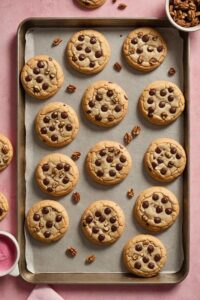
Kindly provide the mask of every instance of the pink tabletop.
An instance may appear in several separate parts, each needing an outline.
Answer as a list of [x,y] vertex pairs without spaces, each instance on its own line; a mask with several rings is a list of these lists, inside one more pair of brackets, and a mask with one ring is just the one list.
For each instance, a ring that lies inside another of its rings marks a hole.
[[[15,148],[16,144],[16,82],[16,31],[19,23],[24,19],[30,17],[120,17],[124,18],[129,17],[164,17],[164,0],[118,0],[118,4],[122,2],[127,4],[127,8],[123,11],[117,10],[116,5],[112,5],[112,0],[107,0],[107,3],[99,9],[92,11],[86,11],[77,7],[72,0],[0,0],[0,30],[1,34],[0,51],[1,62],[0,75],[0,131],[10,138]],[[200,257],[199,253],[200,245],[200,235],[198,229],[200,225],[200,206],[198,196],[200,193],[200,160],[198,156],[200,152],[200,107],[199,103],[200,87],[199,81],[200,77],[200,62],[199,58],[200,52],[200,32],[190,34],[191,46],[190,66],[191,94],[190,100],[191,104],[190,116],[191,124],[190,130],[191,144],[191,236],[190,271],[188,277],[180,284],[176,286],[148,286],[144,287],[140,286],[125,286],[121,287],[113,286],[64,286],[54,285],[53,288],[65,299],[73,300],[76,299],[123,299],[145,299],[154,300],[159,299],[195,300],[200,300]],[[10,211],[7,217],[0,224],[0,230],[6,230],[16,234],[16,207],[17,203],[16,194],[16,160],[14,160],[10,166],[0,174],[0,190],[8,197],[10,205]],[[20,278],[13,278],[8,276],[0,279],[0,299],[4,300],[17,299],[26,299],[34,286],[25,282]]]

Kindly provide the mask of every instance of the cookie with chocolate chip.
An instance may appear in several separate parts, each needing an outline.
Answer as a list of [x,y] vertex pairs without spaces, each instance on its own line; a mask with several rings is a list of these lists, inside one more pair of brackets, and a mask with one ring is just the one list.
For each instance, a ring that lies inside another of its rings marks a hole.
[[63,206],[59,203],[55,201],[49,200],[43,200],[34,204],[29,210],[26,217],[26,225],[29,232],[33,238],[42,242],[47,243],[55,242],[56,241],[63,237],[67,230],[69,225],[69,220],[67,212]]
[[79,127],[79,123],[78,118],[75,112],[72,107],[64,103],[58,102],[54,102],[46,105],[39,111],[36,117],[35,122],[35,126],[36,132],[40,139],[50,146],[55,147],[61,147],[66,145],[72,142],[75,138],[78,132]]
[[93,146],[90,150],[87,155],[86,162],[86,166],[88,173],[94,181],[104,185],[114,185],[122,181],[129,173],[131,169],[132,165],[132,160],[130,155],[126,148],[118,142],[110,141],[101,141]]
[[12,159],[13,155],[13,149],[12,145],[10,141],[7,137],[2,134],[0,134],[0,171],[4,170],[10,163]]
[[172,225],[175,221],[179,213],[179,205],[178,201],[176,197],[172,192],[167,189],[163,187],[154,186],[147,189],[142,192],[138,197],[135,203],[134,210],[134,217],[138,222],[141,226],[150,231],[159,232],[165,230]]
[[110,47],[105,37],[101,33],[94,30],[83,30],[74,34],[70,39],[67,45],[66,52],[67,60],[72,67],[76,70],[82,73],[89,74],[94,74],[100,72],[107,64],[110,57]]
[[92,9],[93,9],[97,8],[103,5],[106,1],[107,0],[76,0],[79,5],[85,8]]
[[57,61],[51,57],[44,55],[39,55],[33,57],[27,61],[23,68],[21,72],[21,81],[24,88],[27,93],[31,96],[40,100],[46,99],[56,94],[59,89],[63,83],[64,79],[64,75],[61,67]]
[[107,200],[100,200],[92,203],[84,212],[81,219],[81,227],[86,237],[92,242],[99,245],[105,245],[113,243],[120,238],[124,230],[125,224],[125,219],[124,214],[122,210],[115,202]]
[[165,264],[167,259],[167,254],[166,249],[163,243],[157,238],[151,235],[140,234],[132,238],[128,241],[124,247],[123,252],[123,260],[125,265],[129,272],[141,277],[152,277],[157,275],[161,270]]
[[73,160],[69,157],[63,154],[58,153],[54,153],[45,156],[39,163],[36,169],[35,175],[37,183],[41,190],[46,193],[53,196],[63,196],[69,194],[77,184],[79,177],[79,172],[77,167]]
[[184,150],[182,146],[176,141],[172,139],[166,138],[159,138],[161,139],[154,140],[149,146],[145,154],[144,159],[144,164],[145,168],[151,177],[159,181],[164,182],[168,182],[172,181],[182,174],[185,168],[186,164],[186,155]]
[[138,106],[139,104],[139,109],[142,115],[150,122],[157,125],[166,125],[171,123],[179,117],[183,111],[185,106],[185,101],[184,96],[180,89],[174,83],[167,81],[155,81],[148,85],[143,91],[139,99]]
[[158,31],[152,28],[145,27],[143,28],[138,28],[129,33],[124,42],[123,47],[123,52],[126,59],[129,65],[134,68],[140,71],[144,72],[148,72],[153,70],[161,65],[165,58],[167,54],[167,47],[166,43],[164,39]]
[[0,221],[4,219],[8,212],[9,208],[8,202],[6,196],[4,194],[0,192]]
[[128,106],[128,98],[124,90],[120,86],[115,83],[110,82],[106,81],[97,81],[88,87],[85,92],[83,96],[82,103],[82,107],[85,115],[88,120],[97,125],[105,127],[110,127],[120,123],[125,116],[127,112]]

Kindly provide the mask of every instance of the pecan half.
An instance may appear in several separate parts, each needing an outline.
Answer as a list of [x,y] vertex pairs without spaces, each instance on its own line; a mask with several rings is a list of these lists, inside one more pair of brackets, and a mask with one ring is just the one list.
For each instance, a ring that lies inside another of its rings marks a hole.
[[91,264],[92,263],[96,260],[96,256],[95,255],[91,255],[87,257],[85,261],[87,264]]
[[127,146],[132,140],[132,135],[130,133],[126,132],[123,139],[124,139],[124,142]]
[[66,89],[66,92],[70,93],[74,93],[76,90],[76,86],[75,86],[71,84],[69,84]]
[[117,8],[120,10],[124,10],[127,6],[126,4],[122,3],[120,3]]
[[80,200],[80,193],[76,192],[75,191],[72,195],[72,200],[76,203],[78,203]]
[[168,76],[173,76],[176,72],[176,71],[172,66],[168,71]]
[[120,72],[122,68],[122,65],[117,62],[116,62],[113,67],[115,70],[115,71]]
[[68,249],[67,247],[66,254],[67,254],[73,257],[75,257],[77,254],[77,250],[73,247],[69,247]]
[[71,156],[72,160],[76,161],[80,158],[81,154],[80,152],[76,151],[74,152],[73,152]]
[[58,46],[62,41],[63,40],[58,37],[57,37],[53,40],[52,45],[52,47]]
[[127,193],[127,197],[130,199],[134,197],[134,192],[133,188],[132,188],[128,190]]
[[136,126],[132,129],[131,134],[133,139],[134,138],[138,136],[140,134],[141,130],[140,126]]

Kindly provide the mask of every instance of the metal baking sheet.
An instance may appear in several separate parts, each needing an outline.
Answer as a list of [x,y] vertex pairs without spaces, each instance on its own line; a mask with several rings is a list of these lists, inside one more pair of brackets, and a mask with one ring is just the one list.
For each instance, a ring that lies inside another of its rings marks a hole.
[[[135,27],[147,25],[145,20],[140,22],[132,20],[128,24],[123,20],[119,20],[122,26],[117,26],[105,20],[103,28],[96,20],[81,20],[77,20],[77,24],[62,24],[61,20],[55,24],[46,18],[46,26],[42,26],[35,22],[33,26],[28,26],[24,32],[23,57],[21,57],[21,65],[31,57],[40,54],[46,54],[58,60],[64,70],[65,80],[63,85],[58,93],[47,101],[38,101],[22,93],[24,113],[21,123],[25,126],[24,154],[26,163],[23,172],[24,185],[20,184],[20,190],[24,188],[23,215],[37,201],[50,198],[39,190],[34,179],[34,173],[36,165],[43,156],[52,152],[60,152],[70,156],[73,151],[81,151],[81,157],[77,163],[80,173],[80,179],[76,189],[81,195],[81,200],[76,206],[72,203],[70,194],[59,199],[69,213],[70,225],[68,232],[60,241],[51,245],[44,245],[32,239],[25,232],[25,240],[23,225],[20,230],[20,236],[24,238],[23,253],[23,276],[27,280],[28,274],[37,282],[71,282],[71,274],[78,278],[82,275],[88,277],[88,282],[104,282],[102,275],[111,275],[112,283],[123,282],[159,282],[169,283],[169,277],[177,281],[178,276],[186,262],[187,256],[184,247],[185,234],[183,230],[186,221],[184,208],[183,187],[187,183],[182,176],[172,183],[165,185],[178,197],[180,205],[180,216],[173,226],[166,231],[157,235],[167,247],[169,259],[161,274],[153,279],[139,279],[127,274],[122,262],[121,253],[125,242],[134,235],[146,232],[133,220],[132,209],[137,195],[144,189],[154,185],[163,185],[147,177],[143,169],[143,156],[150,142],[158,137],[168,137],[176,139],[182,144],[187,143],[186,113],[170,126],[160,128],[149,124],[138,115],[137,108],[137,100],[144,87],[151,82],[157,80],[170,80],[178,85],[183,90],[185,86],[185,67],[183,61],[185,57],[185,41],[178,31],[164,22],[154,20],[149,26],[155,26],[162,34],[167,42],[169,52],[163,64],[156,70],[146,75],[133,70],[127,65],[121,54],[121,46],[126,35]],[[84,166],[85,156],[92,145],[103,139],[115,140],[123,143],[123,136],[126,131],[130,131],[134,125],[139,125],[142,129],[141,135],[127,147],[133,158],[133,168],[129,176],[121,183],[113,187],[104,187],[94,183],[86,174]],[[118,83],[123,87],[129,96],[129,108],[126,118],[118,125],[110,129],[104,129],[91,125],[83,116],[80,105],[83,92],[90,83],[103,79]],[[126,230],[120,239],[114,244],[108,247],[102,247],[94,246],[83,237],[79,225],[80,217],[84,209],[93,201],[99,199],[110,199],[118,203],[125,212],[126,220]],[[87,76],[78,73],[68,66],[64,55],[66,44],[72,33],[84,28],[92,27],[94,29],[98,30],[106,36],[111,47],[111,58],[106,68],[97,75]],[[80,121],[80,129],[77,137],[70,145],[56,150],[42,144],[36,136],[34,130],[34,118],[40,108],[47,103],[56,101],[64,102],[72,106],[77,113]],[[68,246],[74,246],[78,251],[78,255],[73,259],[66,256],[65,251]],[[84,264],[85,257],[94,253],[97,257],[96,262],[88,266]],[[67,84],[74,84],[77,88],[76,92],[70,95],[65,92]],[[135,189],[135,196],[133,200],[127,200],[126,193],[131,186]],[[62,43],[57,47],[51,48],[52,40],[58,36],[62,39]],[[124,65],[120,73],[113,70],[113,65],[116,61]],[[167,72],[172,65],[177,71],[175,76],[169,79]],[[44,278],[40,281],[38,275],[46,274]],[[95,279],[90,280],[92,273]],[[74,283],[81,281],[74,279]],[[116,278],[123,278],[123,281]],[[50,259],[56,256],[56,259]]]

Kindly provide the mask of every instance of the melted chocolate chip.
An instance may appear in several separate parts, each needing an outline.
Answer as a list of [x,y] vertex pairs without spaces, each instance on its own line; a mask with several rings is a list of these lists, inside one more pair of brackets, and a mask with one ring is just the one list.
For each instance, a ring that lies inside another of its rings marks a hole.
[[153,98],[148,98],[147,101],[148,104],[153,104],[154,101]]
[[56,222],[59,222],[57,223],[61,222],[62,218],[62,215],[57,215],[56,218]]
[[105,221],[105,217],[104,216],[100,216],[99,218],[99,222],[103,223]]
[[112,223],[112,224],[116,222],[116,218],[112,216],[110,219],[110,223]]
[[106,151],[107,150],[103,149],[102,150],[101,149],[99,153],[100,155],[101,156],[105,156],[106,155]]
[[95,162],[96,167],[97,166],[100,166],[101,164],[101,160],[99,159],[98,158]]
[[150,269],[154,269],[155,266],[153,262],[150,262],[148,265],[149,270]]
[[79,60],[82,61],[87,57],[83,54],[80,54],[79,56]]
[[164,168],[161,168],[160,172],[163,176],[164,175],[167,173],[167,169],[163,167]]
[[72,129],[73,128],[71,124],[67,124],[65,127],[67,131],[71,131]]
[[160,52],[162,52],[164,47],[161,45],[157,47],[157,51]]
[[161,213],[163,210],[164,209],[160,206],[157,206],[156,209],[156,213]]
[[49,170],[49,165],[48,164],[44,164],[42,167],[42,169],[45,173],[46,172]]
[[53,112],[51,115],[52,118],[54,119],[58,117],[58,113],[57,112]]
[[84,41],[84,35],[79,35],[78,38],[79,41]]
[[90,68],[94,68],[95,66],[95,62],[90,62],[89,66]]
[[105,238],[106,237],[102,234],[101,233],[98,237],[99,242],[100,241],[103,241]]
[[105,207],[104,213],[107,215],[111,213],[111,210],[108,206],[106,209]]
[[49,128],[50,131],[55,131],[56,127],[53,125],[52,124]]
[[137,44],[138,40],[137,38],[133,38],[131,41],[132,44]]
[[137,48],[136,52],[139,54],[141,54],[143,51],[143,49],[141,48]]
[[169,215],[172,213],[172,209],[170,208],[166,208],[165,211],[166,214]]
[[161,219],[158,217],[154,217],[154,222],[157,224],[161,223]]
[[99,93],[97,93],[95,98],[97,101],[101,101],[103,99],[103,95]]
[[155,162],[152,162],[151,164],[154,170],[157,166],[157,164]]
[[151,253],[154,251],[154,246],[153,245],[149,245],[147,248],[147,250],[150,254]]
[[44,68],[45,64],[42,60],[37,63],[38,68]]
[[32,80],[32,75],[27,75],[25,78],[26,81],[28,82]]
[[164,108],[165,106],[165,102],[163,101],[162,100],[159,104],[160,109],[161,108]]
[[67,112],[62,112],[61,114],[61,118],[64,119],[66,119],[68,116]]
[[171,94],[174,90],[173,87],[169,87],[168,90]]
[[91,44],[95,44],[97,41],[95,37],[91,37],[90,42]]
[[146,33],[142,38],[142,41],[145,42],[149,41],[149,37]]
[[66,164],[64,165],[64,169],[67,173],[70,169],[70,165],[69,164]]
[[47,190],[47,192],[51,193],[52,191],[53,193],[53,188],[52,187],[48,187]]
[[155,149],[155,151],[158,155],[159,154],[163,151],[158,147]]
[[79,43],[76,47],[77,50],[80,51],[82,50],[82,45],[80,44]]
[[175,164],[171,161],[169,161],[167,166],[168,168],[172,168],[174,165]]
[[109,105],[105,104],[101,106],[101,110],[104,112],[108,111],[108,106]]
[[165,89],[161,89],[160,91],[160,95],[163,96],[163,97],[167,95],[167,91]]
[[177,160],[181,159],[181,156],[178,152],[176,155],[176,159],[179,159]]
[[53,222],[49,220],[46,222],[46,227],[49,228],[51,228],[53,226]]
[[69,182],[69,178],[66,176],[65,176],[62,181],[65,185],[66,184]]
[[56,166],[57,169],[59,170],[63,169],[63,164],[62,163],[58,163]]
[[116,174],[115,170],[110,170],[109,173],[110,176],[112,177],[116,176]]
[[91,217],[90,215],[86,217],[86,221],[89,225],[93,220],[92,215]]
[[91,100],[90,100],[88,104],[90,108],[93,108],[95,105],[95,101]]
[[43,215],[44,214],[48,214],[49,212],[49,211],[48,207],[43,207],[42,210]]
[[156,94],[156,89],[150,89],[149,94],[150,95],[152,96]]
[[121,171],[123,167],[123,165],[119,163],[117,164],[116,165],[116,169],[117,171]]
[[160,164],[164,162],[162,158],[158,158],[157,160],[158,164]]
[[146,199],[146,201],[143,201],[142,206],[144,209],[148,208],[149,207],[149,203]]
[[100,217],[101,216],[101,212],[97,210],[95,213],[96,218],[97,217]]
[[43,77],[41,76],[37,76],[36,78],[36,82],[39,83],[41,83],[43,81]]
[[138,261],[136,261],[134,265],[134,268],[139,269],[141,268],[141,263]]
[[40,219],[40,215],[36,213],[33,215],[34,222],[35,221],[39,221]]
[[40,73],[40,69],[36,67],[33,69],[33,73],[36,75]]
[[43,184],[47,186],[49,184],[49,180],[46,178],[43,180]]
[[171,114],[175,114],[176,112],[176,108],[175,107],[171,107],[169,111]]
[[57,141],[58,140],[58,136],[55,134],[54,133],[51,137],[52,142],[53,141]]
[[170,147],[172,148],[170,150],[171,154],[175,154],[177,151],[178,150],[174,147]]
[[108,156],[106,159],[106,160],[108,163],[112,163],[113,161],[113,157],[112,156]]
[[144,263],[148,263],[149,262],[149,258],[145,256],[142,258],[142,259]]
[[174,100],[174,96],[170,95],[168,97],[168,101],[171,102]]
[[167,196],[163,196],[163,198],[161,200],[162,203],[165,204],[168,202],[169,198]]
[[108,97],[112,97],[114,94],[115,93],[111,90],[109,90],[108,89],[107,94]]
[[97,176],[100,177],[104,176],[104,172],[102,170],[98,170],[96,173]]
[[49,123],[50,122],[50,118],[47,116],[46,115],[43,119],[44,124],[45,123]]
[[97,115],[95,115],[95,120],[97,121],[101,121],[102,119],[101,115],[99,114]]
[[135,246],[135,250],[138,251],[142,251],[143,248],[141,244],[136,244]]
[[156,254],[154,257],[154,259],[156,262],[160,261],[161,257],[160,254]]
[[121,109],[121,105],[117,104],[119,105],[116,105],[114,109],[115,111],[116,112],[120,112],[122,108]]
[[98,58],[100,58],[102,55],[102,51],[96,51],[95,53],[95,57]]
[[148,109],[148,111],[151,115],[154,111],[154,108],[150,106]]
[[152,199],[155,201],[159,200],[159,195],[155,193],[152,195]]
[[99,230],[97,227],[93,227],[92,230],[93,233],[96,234],[100,231]]
[[45,231],[44,234],[45,238],[49,238],[51,235],[52,234],[48,231]]
[[117,231],[117,226],[113,225],[111,227],[111,231],[113,232]]
[[42,134],[47,134],[47,128],[46,127],[42,127],[40,131]]
[[86,47],[85,50],[86,53],[90,53],[91,52],[91,48],[90,47]]
[[121,155],[120,158],[120,162],[125,163],[126,161],[126,157],[123,155]]
[[2,216],[4,211],[1,207],[0,210],[0,216]]

